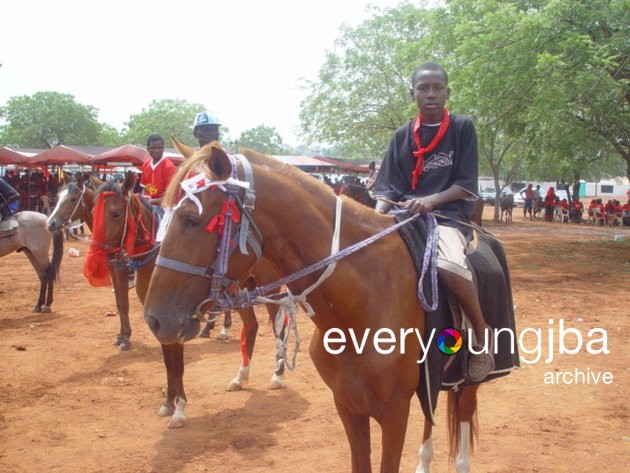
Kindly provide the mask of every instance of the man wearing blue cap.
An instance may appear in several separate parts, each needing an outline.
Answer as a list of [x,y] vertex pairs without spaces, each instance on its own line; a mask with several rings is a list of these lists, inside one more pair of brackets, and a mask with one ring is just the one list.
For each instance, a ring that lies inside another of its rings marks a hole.
[[200,148],[213,141],[219,141],[219,128],[221,125],[216,117],[209,112],[206,111],[195,114],[193,134],[197,140]]

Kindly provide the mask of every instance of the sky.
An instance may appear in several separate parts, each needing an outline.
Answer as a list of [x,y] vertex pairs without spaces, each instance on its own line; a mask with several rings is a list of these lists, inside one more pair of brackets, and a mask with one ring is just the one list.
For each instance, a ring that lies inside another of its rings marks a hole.
[[261,125],[275,128],[286,143],[295,146],[303,142],[299,137],[299,105],[308,93],[301,89],[307,80],[316,80],[327,50],[332,50],[342,24],[356,25],[375,14],[367,5],[384,8],[397,6],[402,0],[226,0],[179,0],[163,1],[109,0],[105,2],[58,0],[3,1],[0,5],[0,105],[4,105],[10,97],[35,94],[41,90],[72,94],[79,103],[99,109],[98,120],[121,129],[130,116],[148,108],[152,100],[179,99],[201,104],[229,128],[231,137],[236,138],[243,131]]

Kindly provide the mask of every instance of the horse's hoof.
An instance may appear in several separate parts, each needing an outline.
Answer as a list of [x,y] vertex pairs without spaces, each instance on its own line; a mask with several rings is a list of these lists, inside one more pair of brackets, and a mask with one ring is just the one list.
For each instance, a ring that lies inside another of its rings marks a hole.
[[122,342],[123,339],[121,335],[120,334],[116,336],[116,337],[112,343],[115,346],[119,346]]
[[34,306],[33,311],[33,312],[37,313],[41,313],[42,311],[42,310],[41,306],[36,306],[38,305]]
[[167,425],[168,429],[174,429],[184,427],[186,423],[186,419],[181,417],[172,417]]
[[51,311],[51,310],[50,306],[42,306],[41,311],[43,313],[50,313]]
[[226,391],[230,392],[234,392],[243,390],[243,386],[241,382],[239,382],[236,380],[232,380],[228,385],[226,389]]
[[175,408],[171,406],[162,405],[158,411],[157,415],[160,417],[164,417],[171,416],[175,413]]
[[224,341],[229,339],[229,333],[222,330],[219,334],[217,338]]
[[131,343],[128,341],[123,340],[119,345],[119,350],[122,351],[127,351],[131,349]]
[[275,390],[280,389],[283,385],[282,379],[279,375],[274,374],[271,379],[269,384],[267,388],[269,390]]
[[199,338],[209,338],[210,336],[209,331],[202,330],[198,335]]

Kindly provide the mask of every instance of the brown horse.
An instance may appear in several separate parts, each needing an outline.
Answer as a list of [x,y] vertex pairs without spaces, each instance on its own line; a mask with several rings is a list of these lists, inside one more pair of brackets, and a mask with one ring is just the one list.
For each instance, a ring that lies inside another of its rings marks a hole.
[[342,185],[342,195],[346,195],[351,198],[362,204],[375,209],[376,204],[376,200],[372,198],[368,190],[364,184],[354,182],[356,183],[346,183]]
[[[133,266],[136,271],[136,293],[140,301],[144,302],[149,280],[154,269],[157,252],[129,255],[122,252],[121,243],[124,239],[126,215],[146,228],[155,228],[153,208],[146,201],[132,193],[134,178],[132,173],[128,173],[122,185],[114,182],[103,182],[94,177],[90,177],[90,185],[85,185],[81,176],[77,176],[77,182],[69,182],[60,193],[58,204],[48,220],[49,229],[60,229],[67,221],[83,218],[94,233],[98,233],[99,225],[104,227],[104,240],[97,243],[109,252],[108,269],[113,284],[120,321],[120,331],[113,342],[123,351],[131,348],[130,339],[132,332],[129,316],[129,268]],[[168,427],[179,427],[185,424],[185,395],[183,381],[184,365],[183,346],[162,345],[163,356],[167,373],[167,399],[158,412],[158,416],[172,416]],[[242,389],[248,378],[258,325],[253,309],[239,311],[244,323],[241,337],[242,361],[237,374],[230,382],[227,389],[231,391]],[[269,384],[269,389],[279,389],[283,384],[284,365],[278,360]],[[104,222],[92,221],[92,211],[96,200],[105,191],[109,195],[103,199]],[[142,236],[136,235],[136,246],[146,246]],[[263,280],[265,267],[261,269],[256,275]],[[280,349],[276,355],[277,360],[283,356]],[[182,398],[183,402],[175,401]]]
[[[250,215],[262,234],[263,261],[268,260],[283,275],[300,275],[286,284],[290,292],[287,305],[296,300],[306,308],[316,328],[310,345],[310,355],[319,373],[331,390],[350,445],[353,473],[371,472],[370,447],[370,417],[378,421],[382,430],[381,473],[398,472],[405,436],[411,400],[419,385],[421,346],[419,337],[403,335],[424,332],[424,313],[416,297],[417,274],[402,238],[394,232],[373,242],[369,248],[341,259],[327,279],[321,280],[321,270],[311,274],[302,270],[331,255],[331,240],[345,248],[392,227],[394,222],[391,216],[378,215],[368,208],[344,197],[340,214],[337,198],[328,187],[289,166],[249,150],[243,150],[254,173],[256,204]],[[216,142],[204,147],[182,165],[167,192],[166,205],[177,206],[160,249],[160,257],[179,263],[181,268],[210,268],[224,251],[224,237],[207,228],[237,200],[242,199],[243,190],[230,188],[234,163]],[[161,344],[181,346],[199,331],[198,307],[214,299],[208,295],[214,288],[209,279],[190,274],[186,269],[159,266],[154,270],[144,307],[145,320]],[[459,395],[451,396],[449,411],[454,426],[461,427],[461,437],[466,441],[458,453],[458,471],[468,471],[468,441],[475,429],[471,427],[476,407],[476,385]],[[228,261],[226,277],[237,280],[246,276],[257,262],[255,257],[234,253]],[[426,419],[419,472],[425,472],[432,455],[430,419]],[[181,200],[180,184],[191,175],[204,185],[195,191],[193,185]],[[386,327],[395,335],[384,344],[376,332]],[[451,447],[457,449],[460,439],[451,428]],[[340,226],[335,225],[337,214]]]
[[[46,215],[37,212],[23,211],[11,216],[9,220],[12,230],[3,233],[0,237],[0,257],[5,256],[15,251],[24,252],[35,270],[40,281],[40,287],[38,300],[32,311],[50,313],[53,300],[53,293],[54,285],[58,278],[59,270],[63,255],[63,235],[59,232],[52,234],[46,230]],[[52,241],[53,248],[52,259],[49,259],[49,253]]]
[[[94,199],[95,189],[104,183],[97,178],[92,176],[83,176],[80,172],[76,176],[76,181],[72,181],[67,173],[64,177],[65,183],[58,193],[56,205],[47,222],[48,230],[53,233],[66,228],[76,221],[84,221],[88,227],[92,232],[92,211],[94,204]],[[232,324],[231,316],[226,313],[224,321],[224,326],[218,338],[224,340],[229,338],[229,329]],[[210,330],[214,328],[214,323],[208,323],[200,336],[209,337]],[[116,342],[122,351],[131,347],[129,343],[120,343],[117,337]],[[124,316],[121,315],[121,334],[124,326]]]

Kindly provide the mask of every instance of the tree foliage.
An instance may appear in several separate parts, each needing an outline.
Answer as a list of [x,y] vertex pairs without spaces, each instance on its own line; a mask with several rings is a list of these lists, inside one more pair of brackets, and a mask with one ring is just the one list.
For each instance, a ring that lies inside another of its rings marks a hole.
[[123,133],[125,142],[145,146],[148,136],[155,133],[162,135],[168,147],[171,135],[175,135],[178,140],[190,146],[197,146],[197,142],[193,135],[193,123],[196,113],[206,110],[203,105],[189,102],[179,99],[153,100],[150,105],[139,113],[130,117],[129,122],[125,123],[126,128]]
[[243,131],[235,141],[226,143],[228,148],[233,149],[237,149],[241,147],[246,147],[266,154],[277,155],[287,155],[287,150],[283,147],[282,138],[274,127],[270,127],[263,125],[256,126],[258,127]]
[[391,132],[413,116],[415,107],[409,100],[409,75],[414,67],[428,60],[436,60],[444,64],[450,74],[451,95],[449,109],[472,116],[478,130],[482,172],[491,173],[497,182],[533,176],[548,180],[571,180],[605,166],[614,171],[620,167],[609,164],[620,156],[627,162],[630,176],[630,71],[628,43],[630,24],[630,6],[626,0],[453,0],[441,8],[427,9],[407,4],[383,11],[355,28],[345,27],[319,74],[319,80],[308,84],[308,93],[300,116],[302,127],[311,140],[324,141],[355,155],[380,158],[387,145]]
[[109,136],[97,119],[98,110],[93,107],[77,103],[72,95],[55,92],[45,91],[36,93],[32,96],[18,96],[10,98],[5,106],[0,109],[0,113],[5,123],[0,129],[0,140],[2,145],[27,148],[52,148],[60,144],[84,146],[96,146],[105,144],[103,140],[113,139],[113,135]]
[[307,84],[308,95],[302,104],[300,119],[302,128],[312,141],[326,142],[345,152],[347,157],[360,157],[364,159],[379,159],[386,149],[391,133],[415,113],[410,109],[409,78],[416,61],[423,36],[427,34],[430,12],[407,5],[402,5],[398,8],[384,10],[382,14],[364,22],[355,28],[344,26],[333,50],[327,53],[326,60],[319,73],[319,80]]

